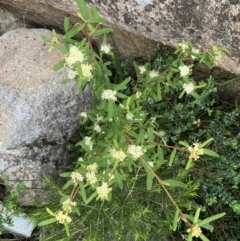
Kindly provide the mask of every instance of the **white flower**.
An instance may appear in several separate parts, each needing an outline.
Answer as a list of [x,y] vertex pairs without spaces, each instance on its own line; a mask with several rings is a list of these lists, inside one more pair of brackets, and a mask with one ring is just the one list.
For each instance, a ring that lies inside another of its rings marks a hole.
[[101,46],[100,50],[105,53],[108,54],[110,52],[111,48],[112,47],[108,44],[105,44]]
[[105,99],[115,101],[117,100],[116,93],[116,91],[115,90],[107,89],[103,91],[101,97],[103,99]]
[[91,137],[86,136],[84,139],[84,143],[87,145],[90,150],[94,149],[93,148],[93,142],[91,141]]
[[194,86],[193,82],[191,82],[187,84],[185,83],[184,82],[183,87],[186,93],[189,94],[193,91],[194,91]]
[[85,168],[90,172],[94,172],[93,173],[97,172],[98,166],[98,164],[96,163],[94,163],[89,165]]
[[133,120],[133,114],[131,113],[127,113],[126,115],[126,119],[131,120]]
[[70,69],[68,72],[68,78],[71,79],[75,79],[77,77],[78,73],[77,71]]
[[96,183],[97,182],[97,178],[94,172],[90,172],[86,173],[86,178],[87,182],[88,182],[92,185]]
[[109,150],[111,156],[115,159],[121,162],[123,162],[126,157],[126,155],[121,149],[117,151],[116,149],[112,148],[111,150],[110,148],[110,152]]
[[97,187],[96,190],[98,194],[98,197],[101,198],[99,199],[103,201],[108,199],[108,195],[109,193],[112,189],[111,187],[109,188],[107,183],[105,182],[103,182],[101,186]]
[[142,74],[146,71],[146,67],[144,66],[139,66],[140,74]]
[[183,52],[184,52],[188,49],[189,49],[188,43],[186,42],[184,43],[179,43],[178,46],[180,47]]
[[80,116],[86,118],[87,117],[87,113],[86,112],[82,112],[81,111]]
[[181,77],[183,77],[188,76],[191,72],[191,70],[188,66],[184,65],[183,66],[179,66],[180,73]]
[[84,62],[85,58],[85,54],[75,46],[71,45],[73,46],[70,46],[69,54],[68,55],[65,59],[67,65],[71,67],[75,65],[78,61],[80,63]]
[[136,98],[139,99],[141,97],[142,93],[143,92],[137,91],[136,94]]
[[141,146],[131,145],[129,145],[128,148],[127,152],[130,154],[136,159],[140,158],[144,153],[145,152],[142,148]]
[[148,163],[151,168],[154,166],[154,162],[150,161]]
[[[199,54],[200,50],[199,52],[199,49],[192,48],[192,53]],[[197,57],[192,55],[191,56],[194,61]]]
[[92,72],[91,72],[93,68],[91,65],[87,64],[82,64],[81,67],[83,76],[85,76],[83,77],[89,81],[93,78]]
[[77,185],[79,181],[83,181],[84,178],[83,175],[77,172],[72,172],[70,176],[73,181],[75,185]]
[[77,161],[79,162],[83,162],[84,161],[82,157],[79,157]]
[[99,133],[101,132],[101,127],[97,124],[95,122],[94,126],[94,130]]
[[153,78],[159,75],[159,73],[157,71],[153,70],[151,70],[149,74],[149,77],[152,78]]

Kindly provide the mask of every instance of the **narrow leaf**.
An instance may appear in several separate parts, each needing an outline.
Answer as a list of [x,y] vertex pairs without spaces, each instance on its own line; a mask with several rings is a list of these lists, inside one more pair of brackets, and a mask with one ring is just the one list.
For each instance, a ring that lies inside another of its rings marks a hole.
[[46,211],[52,216],[56,216],[50,209],[46,207]]
[[82,181],[81,183],[80,181],[79,186],[80,184],[80,189],[79,194],[80,194],[82,198],[84,203],[86,204],[87,200],[87,198],[85,188]]
[[68,237],[70,236],[69,228],[68,223],[66,220],[64,223],[65,230]]
[[176,153],[176,151],[178,150],[174,149],[173,150],[171,153],[169,161],[169,166],[172,166]]
[[208,218],[205,219],[198,223],[199,226],[206,224],[221,218],[227,214],[225,213],[219,213],[221,214],[217,214]]
[[154,177],[154,176],[151,172],[147,172],[147,176],[146,183],[147,189],[150,190],[152,189],[152,185]]
[[178,224],[180,209],[179,211],[178,207],[175,213],[173,224],[173,231],[176,231],[177,229],[177,224]]
[[97,192],[95,191],[87,200],[85,204],[88,205],[86,204],[90,203],[93,199],[94,198],[97,196]]
[[49,42],[51,42],[51,38],[48,37],[44,35],[41,35],[41,37],[44,41]]
[[202,241],[210,241],[204,234],[200,234],[200,236],[199,236]]
[[57,221],[56,218],[52,218],[47,220],[42,221],[39,223],[38,224],[39,228],[40,227],[47,225],[48,225]]
[[65,38],[69,39],[73,37],[83,29],[86,25],[87,24],[83,24],[79,25],[70,30],[65,34]]
[[105,34],[112,32],[112,28],[103,28],[101,29],[95,30],[94,32],[89,35],[93,36],[97,36]]
[[204,149],[203,147],[203,153],[207,155],[215,157],[219,157],[219,155],[215,152],[211,150],[207,149]]
[[90,19],[90,13],[88,8],[84,0],[76,0],[77,2],[77,4],[80,10],[80,12],[84,20],[86,21]]
[[68,17],[65,17],[64,20],[64,29],[65,33],[69,30],[69,26],[70,22]]
[[202,148],[208,144],[215,139],[212,138],[210,138],[198,146],[200,147],[201,148]]
[[193,224],[197,224],[199,217],[201,209],[199,207],[196,212],[194,217]]
[[187,188],[187,185],[184,183],[180,181],[178,181],[171,179],[167,179],[169,180],[164,180],[162,181],[164,185],[169,186],[176,187],[185,188],[183,189]]

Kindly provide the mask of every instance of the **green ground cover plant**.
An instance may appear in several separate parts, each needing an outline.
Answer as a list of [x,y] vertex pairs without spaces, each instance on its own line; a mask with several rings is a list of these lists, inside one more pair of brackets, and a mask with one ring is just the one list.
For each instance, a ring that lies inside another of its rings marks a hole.
[[[99,15],[95,6],[88,8],[83,0],[77,0],[80,22],[71,27],[68,17],[64,21],[65,35],[59,37],[53,29],[53,38],[42,36],[44,40],[50,43],[49,52],[60,50],[66,57],[54,66],[55,71],[65,67],[69,73],[63,82],[76,81],[80,95],[88,88],[92,94],[91,108],[79,114],[81,126],[77,143],[69,145],[70,149],[79,153],[79,157],[73,165],[61,175],[65,180],[63,186],[59,186],[46,179],[51,189],[59,194],[59,199],[51,200],[47,208],[39,205],[33,216],[39,221],[38,225],[42,230],[40,240],[82,240],[86,241],[101,240],[204,240],[224,240],[222,234],[214,223],[221,225],[226,221],[225,210],[230,210],[238,220],[239,208],[238,184],[240,180],[238,172],[239,168],[238,157],[238,134],[233,138],[238,129],[237,121],[239,114],[238,106],[224,107],[217,103],[217,90],[213,76],[198,81],[193,74],[195,67],[200,64],[213,69],[215,61],[219,61],[228,52],[226,48],[212,45],[206,52],[195,49],[190,41],[179,43],[177,50],[163,50],[160,46],[156,47],[156,58],[140,65],[133,61],[132,53],[125,62],[119,61],[114,52],[114,48],[108,43],[108,34],[112,32],[111,28],[102,27],[104,20]],[[94,51],[92,39],[97,36],[102,36],[102,43],[98,51]],[[74,38],[80,31],[85,36],[79,41]],[[231,234],[227,231],[227,238]]]

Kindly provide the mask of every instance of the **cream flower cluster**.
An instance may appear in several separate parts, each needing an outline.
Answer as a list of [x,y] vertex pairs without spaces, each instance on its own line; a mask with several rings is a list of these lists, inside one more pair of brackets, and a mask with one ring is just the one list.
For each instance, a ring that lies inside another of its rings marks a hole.
[[107,89],[103,91],[101,97],[103,99],[115,101],[117,100],[116,94],[117,92],[115,90]]
[[193,158],[195,161],[199,159],[201,155],[202,155],[204,154],[202,149],[200,148],[199,147],[199,143],[194,143],[193,146],[195,147],[189,147],[188,150],[190,153],[190,154],[189,158]]
[[86,59],[85,53],[83,51],[79,50],[77,46],[75,46],[71,45],[70,47],[68,56],[65,59],[65,61],[68,67],[72,68],[76,63],[83,63]]
[[96,175],[97,169],[98,171],[98,167],[97,163],[95,163],[88,165],[86,168],[86,169],[88,172],[86,174],[86,178],[87,182],[88,182],[92,185],[96,183],[98,181]]
[[65,212],[69,213],[72,212],[72,206],[76,206],[78,204],[74,201],[71,201],[71,199],[68,199],[62,203],[62,208]]
[[194,91],[194,86],[193,82],[191,82],[187,84],[185,83],[184,82],[183,87],[186,93],[189,94]]
[[73,181],[75,185],[78,185],[79,181],[83,181],[84,178],[83,175],[77,172],[72,172],[70,176]]
[[68,77],[69,79],[73,79],[77,77],[78,75],[78,71],[76,71],[76,64],[80,64],[82,72],[83,77],[88,81],[90,81],[93,77],[92,73],[93,69],[92,65],[88,64],[87,61],[87,56],[85,52],[77,48],[79,47],[72,45],[71,45],[67,56],[65,59],[66,65],[68,69]]
[[94,149],[93,148],[93,143],[91,139],[91,137],[86,136],[84,139],[84,143],[87,145],[90,150]]
[[64,224],[65,222],[70,223],[72,221],[71,217],[68,216],[68,214],[66,214],[62,211],[58,211],[56,215],[56,219],[60,224]]
[[130,154],[136,159],[140,158],[144,153],[145,152],[142,148],[141,146],[133,145],[129,145],[127,151],[129,154]]
[[100,51],[107,54],[111,51],[111,46],[108,44],[103,44],[105,45],[101,45]]
[[152,78],[157,77],[159,74],[157,71],[153,70],[152,69],[149,73],[149,77]]
[[111,187],[109,188],[107,183],[106,182],[102,182],[102,185],[97,187],[96,189],[98,196],[100,199],[100,200],[105,201],[103,200],[108,200],[108,196],[112,189]]
[[187,76],[191,74],[191,69],[186,65],[182,65],[184,66],[179,66],[180,74],[181,77],[183,77]]
[[111,157],[112,157],[120,162],[123,162],[126,157],[126,154],[120,149],[121,150],[117,150],[113,148],[111,150],[110,148],[110,152],[109,150]]
[[194,237],[198,238],[201,234],[202,232],[201,227],[197,226],[199,225],[194,225],[192,228],[192,237]]

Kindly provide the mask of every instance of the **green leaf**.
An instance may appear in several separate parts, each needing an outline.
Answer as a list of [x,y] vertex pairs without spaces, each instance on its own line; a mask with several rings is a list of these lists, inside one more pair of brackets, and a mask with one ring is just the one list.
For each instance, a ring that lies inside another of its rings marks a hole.
[[192,167],[192,158],[189,158],[187,164],[185,168],[187,170]]
[[58,176],[65,177],[69,177],[71,174],[71,172],[64,172],[66,173],[62,173]]
[[94,32],[96,30],[91,23],[87,23],[87,26],[90,32]]
[[97,192],[95,191],[86,201],[85,205],[86,203],[86,205],[92,201],[94,197],[95,198],[97,196]]
[[148,140],[150,141],[154,141],[153,127],[152,129],[152,127],[148,127],[147,130]]
[[65,184],[62,188],[62,190],[66,190],[67,188],[73,184],[72,178],[71,180],[70,180],[66,183]]
[[183,141],[179,141],[180,144],[187,148],[191,147],[189,145],[189,144]]
[[146,185],[147,189],[150,190],[152,189],[152,185],[154,177],[154,175],[149,171],[147,172]]
[[64,29],[65,33],[68,32],[69,28],[70,22],[68,17],[65,17],[64,20]]
[[56,48],[65,54],[69,53],[68,52],[65,48],[60,45],[56,43],[52,43],[52,46]]
[[138,135],[138,139],[137,137],[136,143],[137,145],[142,144],[140,143],[144,140],[145,136],[145,130],[141,130],[139,134]]
[[96,30],[93,32],[89,34],[92,36],[97,36],[105,34],[112,32],[112,28],[103,28],[101,29]]
[[199,217],[201,209],[202,208],[198,208],[196,211],[193,222],[193,224],[197,224]]
[[225,213],[219,213],[221,214],[217,214],[215,215],[205,219],[199,222],[198,225],[201,226],[203,225],[211,222],[221,218],[227,214]]
[[46,206],[46,211],[52,216],[56,216],[55,213],[54,213],[47,207]]
[[212,138],[210,138],[198,146],[200,147],[201,148],[202,148],[208,144],[215,139]]
[[68,237],[70,236],[69,228],[68,223],[66,220],[64,223],[65,230]]
[[100,17],[100,16],[96,7],[97,6],[92,6],[91,9],[92,14],[94,18],[95,19],[99,19]]
[[77,4],[80,10],[80,12],[84,20],[87,21],[90,19],[90,13],[88,8],[84,0],[76,0],[77,2]]
[[219,157],[219,155],[215,152],[211,150],[203,148],[203,153],[207,155],[215,157]]
[[39,223],[38,224],[39,228],[40,227],[47,225],[48,225],[57,221],[56,218],[52,218],[47,220],[42,221]]
[[171,153],[169,160],[169,166],[172,166],[172,164],[174,160],[176,153],[176,151],[178,150],[174,149],[173,150]]
[[157,84],[157,101],[161,101],[162,100],[161,87],[159,81]]
[[179,215],[180,211],[177,207],[177,209],[175,213],[173,224],[173,229],[172,227],[173,231],[175,231],[177,230],[177,226],[179,219]]
[[67,39],[71,39],[73,37],[83,29],[86,25],[85,23],[80,25],[79,25],[73,28],[64,35],[65,38]]
[[164,180],[162,181],[164,185],[169,186],[175,187],[179,187],[184,189],[187,188],[187,185],[184,183],[183,182],[171,179],[166,179],[168,180]]
[[204,234],[200,234],[200,236],[199,236],[202,241],[210,241]]
[[63,67],[64,67],[65,61],[66,60],[62,60],[60,61],[56,64],[54,65],[53,70],[56,71],[57,71]]
[[84,182],[80,182],[79,184],[80,188],[79,194],[80,194],[82,198],[84,203],[86,204],[87,200],[87,198],[84,184],[82,183]]
[[187,241],[192,241],[192,235],[191,231],[188,235],[188,237]]
[[[208,223],[207,224],[201,225],[201,227],[206,229],[210,231],[211,232],[213,232],[213,228],[214,230],[213,226]],[[194,218],[193,216],[186,214],[184,214],[186,218],[192,222],[193,222]],[[200,218],[198,221],[198,223],[202,221]]]
[[48,37],[44,35],[41,35],[41,37],[44,41],[49,42],[51,42],[51,38]]
[[118,90],[116,91],[120,90],[123,90],[127,88],[126,85],[131,81],[131,77],[129,77],[127,78],[115,87],[114,86],[114,90]]

